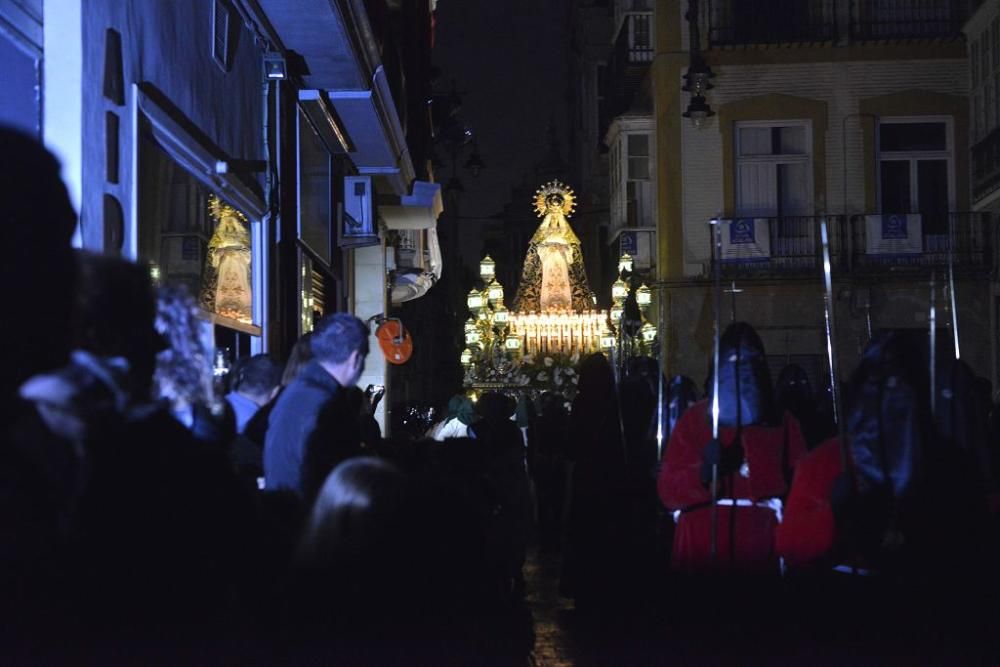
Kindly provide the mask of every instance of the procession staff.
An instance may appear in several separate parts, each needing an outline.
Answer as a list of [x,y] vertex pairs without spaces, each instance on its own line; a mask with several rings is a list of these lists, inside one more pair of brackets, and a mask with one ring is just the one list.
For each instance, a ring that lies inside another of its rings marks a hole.
[[[721,263],[722,259],[721,248],[721,226],[719,218],[715,218],[710,223],[713,227],[715,250],[714,275],[715,280],[714,291],[714,325],[713,348],[713,383],[711,416],[712,420],[712,447],[719,447],[719,421],[720,415],[719,392],[721,324],[721,299],[722,295],[721,280]],[[711,545],[710,550],[713,560],[717,557],[718,525],[718,462],[712,464],[711,475]]]
[[930,278],[929,313],[929,349],[928,353],[929,365],[929,378],[930,402],[931,414],[935,414],[937,389],[936,378],[936,285],[936,273],[932,270]]
[[822,250],[824,290],[824,304],[825,326],[828,360],[828,368],[831,385],[831,396],[834,420],[837,425],[840,438],[840,461],[842,470],[848,470],[848,444],[844,435],[845,431],[840,400],[839,367],[835,347],[836,336],[831,264],[829,236],[827,219],[824,215],[820,221],[820,231]]
[[957,312],[957,302],[953,268],[954,258],[954,244],[955,240],[953,216],[949,215],[949,234],[948,257],[948,269],[949,291],[952,325],[955,359],[960,360],[960,355],[959,334]]
[[658,325],[657,329],[658,333],[659,348],[659,370],[657,400],[657,431],[656,435],[657,447],[657,461],[662,460],[664,432],[664,379],[666,370],[665,365],[665,356],[663,340],[664,320],[663,287],[661,284],[658,290]]

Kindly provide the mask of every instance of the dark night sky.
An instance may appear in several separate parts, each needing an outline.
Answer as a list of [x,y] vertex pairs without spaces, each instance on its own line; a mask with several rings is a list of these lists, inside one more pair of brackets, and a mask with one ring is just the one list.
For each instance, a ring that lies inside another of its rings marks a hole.
[[[567,116],[566,95],[568,87],[569,35],[567,0],[438,0],[434,63],[441,71],[437,87],[443,91],[450,89],[452,79],[456,79],[463,98],[462,118],[478,138],[480,152],[487,167],[477,179],[467,172],[458,174],[467,190],[461,201],[461,215],[473,217],[488,216],[498,213],[510,198],[510,188],[520,183],[547,151],[546,126],[550,119],[555,120],[564,159]],[[451,175],[450,155],[438,149],[447,165],[439,169],[438,180],[445,183]]]

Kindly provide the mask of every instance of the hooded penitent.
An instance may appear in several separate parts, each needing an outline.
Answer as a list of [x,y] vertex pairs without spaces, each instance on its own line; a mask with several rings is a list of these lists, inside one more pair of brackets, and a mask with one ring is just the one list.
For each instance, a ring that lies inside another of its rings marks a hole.
[[897,501],[904,498],[918,482],[928,428],[929,407],[925,365],[919,362],[925,357],[919,341],[900,332],[891,331],[877,336],[869,345],[851,381],[849,405],[846,412],[846,432],[856,470],[859,491],[864,495],[877,492],[890,493]]
[[[772,386],[763,344],[754,329],[746,322],[734,322],[726,329],[720,341],[720,368],[719,379],[720,411],[719,419],[722,426],[743,426],[755,424],[775,424],[777,419]],[[711,382],[708,389],[711,395],[712,387]]]
[[668,413],[667,418],[668,430],[665,435],[668,439],[685,410],[698,400],[698,393],[697,386],[691,378],[681,375],[672,377],[667,390],[667,407]]

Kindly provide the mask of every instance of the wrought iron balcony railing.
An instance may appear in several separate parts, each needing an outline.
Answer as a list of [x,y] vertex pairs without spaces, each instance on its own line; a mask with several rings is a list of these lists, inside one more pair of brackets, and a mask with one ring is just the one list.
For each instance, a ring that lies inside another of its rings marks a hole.
[[708,0],[709,46],[716,46],[788,43],[811,43],[834,41],[837,37],[837,0]]
[[854,0],[851,7],[851,39],[856,40],[875,40],[925,38],[955,38],[960,36],[963,23],[969,15],[969,0]]
[[[948,265],[950,237],[954,237],[954,248],[951,254],[953,265],[957,270],[976,272],[991,271],[996,263],[997,233],[986,213],[952,212],[896,215],[864,214],[847,217],[839,215],[827,216],[831,247],[831,261],[836,271],[843,273],[875,273],[942,268]],[[717,257],[713,240],[711,244],[713,263],[721,258],[723,274],[762,277],[818,274],[820,266],[819,216],[786,216],[766,218],[746,218],[722,221],[723,244],[721,257]]]
[[953,234],[954,242],[952,260],[956,269],[977,271],[992,269],[994,261],[994,236],[988,214],[973,212],[945,212],[914,215],[857,215],[850,218],[850,268],[853,272],[892,269],[946,267],[949,260],[949,239]]
[[[819,271],[819,222],[821,218],[817,216],[784,216],[761,218],[742,218],[722,221],[722,267],[724,275],[786,275],[815,273]],[[840,232],[843,227],[841,216],[827,216],[831,237],[831,251],[835,264],[841,260],[843,243]],[[712,261],[717,260],[713,239],[712,243]]]

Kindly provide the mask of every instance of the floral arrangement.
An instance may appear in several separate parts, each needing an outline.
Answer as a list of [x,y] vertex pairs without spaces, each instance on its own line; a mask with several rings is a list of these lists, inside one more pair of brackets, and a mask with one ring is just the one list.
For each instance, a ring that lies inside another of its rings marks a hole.
[[550,391],[563,395],[569,402],[575,397],[578,379],[576,368],[580,358],[579,353],[568,354],[550,354],[524,355],[508,373],[502,373],[488,366],[480,377],[473,378],[466,375],[466,384],[470,385],[476,382],[499,383],[514,387],[541,392]]

